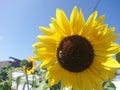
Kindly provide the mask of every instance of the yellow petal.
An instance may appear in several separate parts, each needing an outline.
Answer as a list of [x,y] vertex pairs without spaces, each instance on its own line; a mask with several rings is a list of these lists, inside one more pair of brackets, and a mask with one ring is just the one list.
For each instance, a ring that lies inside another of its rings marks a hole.
[[94,25],[94,26],[98,27],[97,26],[99,27],[103,24],[105,16],[106,15],[101,15],[103,16],[98,17],[95,22]]
[[90,81],[88,76],[89,76],[87,72],[85,71],[84,70],[81,74],[81,76],[83,80],[82,80],[85,87],[86,85],[88,86],[84,88],[87,90],[92,90],[93,88],[92,87],[92,83]]
[[63,10],[59,9],[57,9],[56,12],[56,19],[58,24],[61,29],[62,30],[66,33],[64,34],[71,35],[71,31],[72,32],[70,24],[68,19],[66,15]]
[[96,60],[94,62],[90,67],[91,68],[89,68],[92,73],[97,77],[99,78],[97,79],[100,79],[104,81],[106,81],[110,79],[114,78],[116,71],[116,69],[107,67],[105,66],[101,63]]
[[75,34],[79,33],[78,32],[78,27],[80,24],[79,22],[78,24],[79,15],[78,8],[76,7],[74,7],[71,14],[70,19],[70,23],[72,27],[73,31],[72,33]]
[[63,69],[64,70],[63,77],[61,80],[62,85],[68,87],[70,87],[71,86],[73,82],[73,78],[70,77],[73,77],[74,73],[68,71]]
[[48,85],[51,86],[52,86],[58,83],[58,81],[53,78],[49,80]]
[[54,32],[48,28],[44,27],[43,28],[42,26],[38,28],[45,34],[48,35],[52,35]]
[[[37,37],[39,41],[45,44],[50,45],[50,46],[55,48],[56,46],[57,48],[58,43],[54,38],[54,36],[52,39],[52,36],[48,37],[49,36],[40,36],[40,35]],[[56,39],[58,38],[56,37],[55,37]]]
[[[60,66],[58,65],[60,64],[54,64],[54,65],[48,68],[48,71],[46,77],[47,79],[52,78],[54,78],[56,84],[57,83],[61,80],[61,79],[63,75],[63,72]],[[57,72],[57,73],[56,74],[56,72]]]
[[84,16],[82,12],[82,10],[80,10],[78,21],[78,32],[79,30],[78,34],[81,35],[82,35],[82,31],[83,33],[82,29],[85,23]]
[[31,46],[35,48],[39,48],[44,45],[40,42],[38,42],[34,44]]
[[98,61],[104,65],[104,66],[112,68],[120,68],[120,65],[115,59],[111,58],[107,58],[109,59],[102,61],[104,60],[100,60]]
[[57,21],[53,18],[51,18],[51,20],[53,24],[52,23],[52,28],[62,35],[62,36],[66,36],[67,33],[58,25]]
[[[95,12],[91,14],[86,23],[82,29],[82,34],[80,34],[84,37],[87,37],[88,35],[91,31],[92,30],[94,30],[89,28],[93,28],[92,27],[97,16],[97,11],[95,11]],[[86,34],[86,32],[87,32],[87,33]]]
[[95,83],[91,85],[93,86],[91,87],[94,88],[96,90],[95,88],[101,88],[97,90],[101,90],[102,89],[101,85],[102,87],[102,82],[100,78],[92,73],[89,67],[87,70],[88,76],[91,82],[91,83]]
[[86,23],[87,23],[87,25],[91,24],[94,20],[95,22],[95,20],[97,16],[97,11],[96,11],[92,13],[89,17]]
[[40,68],[47,68],[52,65],[57,61],[56,57],[52,56],[48,58],[47,58],[41,63]]

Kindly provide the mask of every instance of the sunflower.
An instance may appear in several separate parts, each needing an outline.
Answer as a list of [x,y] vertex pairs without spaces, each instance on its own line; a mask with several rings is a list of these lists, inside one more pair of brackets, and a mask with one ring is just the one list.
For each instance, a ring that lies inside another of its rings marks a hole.
[[28,75],[29,74],[35,73],[34,72],[34,70],[36,66],[36,64],[33,58],[32,57],[28,57],[28,59],[24,61],[23,62],[22,64],[23,68],[23,72]]
[[120,68],[120,64],[112,57],[114,55],[120,51],[120,46],[114,41],[118,38],[119,34],[114,34],[115,27],[109,28],[108,29],[108,25],[103,23],[104,21],[104,15],[101,16],[97,18],[97,11],[93,12],[89,17],[87,21],[85,23],[84,16],[81,9],[79,12],[76,6],[72,10],[69,21],[67,17],[63,10],[59,9],[56,9],[56,18],[51,18],[51,22],[52,22],[49,27],[49,28],[41,26],[40,28],[45,35],[38,35],[38,42],[32,45],[36,48],[34,52],[35,54],[35,59],[41,62],[41,68],[47,68],[46,80],[47,78],[50,86],[57,84],[60,81],[62,85],[66,87],[71,87],[75,90],[102,90],[102,84],[105,80],[105,82],[110,79],[114,78],[117,68]]

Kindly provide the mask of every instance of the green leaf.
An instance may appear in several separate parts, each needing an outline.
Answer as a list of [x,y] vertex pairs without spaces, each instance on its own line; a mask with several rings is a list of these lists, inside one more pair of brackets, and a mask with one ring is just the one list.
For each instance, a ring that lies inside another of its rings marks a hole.
[[48,89],[48,85],[44,82],[42,82],[38,85],[41,85],[37,87],[33,87],[33,90],[47,90]]
[[17,88],[17,90],[20,83],[21,77],[21,76],[18,76],[16,80]]
[[40,77],[35,80],[36,82],[37,87],[33,87],[33,90],[47,90],[49,87],[47,83],[46,82],[45,75],[46,77],[46,70],[42,70],[44,69],[40,70],[36,70],[35,74],[36,72],[37,76],[38,74],[39,76]]
[[8,79],[8,69],[10,69],[6,66],[2,66],[4,67],[0,67],[0,82],[7,81]]
[[11,88],[8,81],[3,81],[5,82],[0,83],[0,90],[11,90]]
[[110,81],[106,82],[104,82],[103,85],[103,90],[116,90],[116,88],[114,84]]
[[0,90],[3,90],[4,84],[5,83],[0,83]]
[[11,85],[10,87],[9,82],[4,82],[4,86],[3,90],[11,90]]
[[116,54],[116,59],[120,64],[120,52]]
[[50,90],[60,90],[61,86],[61,85],[60,81],[59,83],[51,87],[50,86]]

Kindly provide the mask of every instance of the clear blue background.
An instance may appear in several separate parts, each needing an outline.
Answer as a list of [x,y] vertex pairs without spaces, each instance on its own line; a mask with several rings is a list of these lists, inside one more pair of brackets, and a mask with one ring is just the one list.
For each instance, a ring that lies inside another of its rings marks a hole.
[[[36,36],[40,34],[42,34],[38,28],[40,26],[49,26],[49,23],[51,22],[50,18],[52,17],[55,17],[56,12],[56,8],[60,8],[64,10],[69,18],[71,11],[74,6],[78,6],[79,9],[83,9],[82,10],[85,16],[85,18],[86,20],[93,10],[94,7],[98,0],[0,0],[0,60],[8,60],[10,56],[15,57],[20,59],[24,59],[28,57],[29,56],[33,56],[35,55],[31,52],[35,49],[31,46],[36,42],[37,42]],[[98,14],[99,16],[103,14],[106,14],[105,23],[109,24],[109,27],[115,26],[116,28],[116,33],[120,33],[120,0],[101,0],[98,7],[97,8]],[[119,43],[120,41],[120,37],[117,41]]]

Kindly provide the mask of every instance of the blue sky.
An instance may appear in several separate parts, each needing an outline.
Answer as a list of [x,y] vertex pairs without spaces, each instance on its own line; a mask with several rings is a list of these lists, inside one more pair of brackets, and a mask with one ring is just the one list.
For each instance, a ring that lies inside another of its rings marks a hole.
[[[94,7],[97,1],[98,0],[0,0],[0,60],[8,60],[10,56],[15,57],[20,59],[24,59],[28,57],[29,56],[33,56],[35,55],[31,52],[35,49],[31,46],[36,42],[37,42],[36,36],[40,34],[42,34],[38,28],[40,26],[49,26],[50,21],[51,22],[50,18],[53,17],[55,17],[56,9],[56,8],[60,8],[64,10],[69,18],[71,11],[74,6],[78,6],[79,9],[83,9],[82,10],[85,16],[85,18],[86,20],[93,10]],[[115,26],[116,28],[116,33],[120,33],[120,6],[120,0],[101,0],[101,1],[98,7],[97,8],[98,14],[99,16],[103,14],[106,14],[105,23],[109,24],[109,27]],[[120,37],[117,41],[119,43],[120,41]]]

